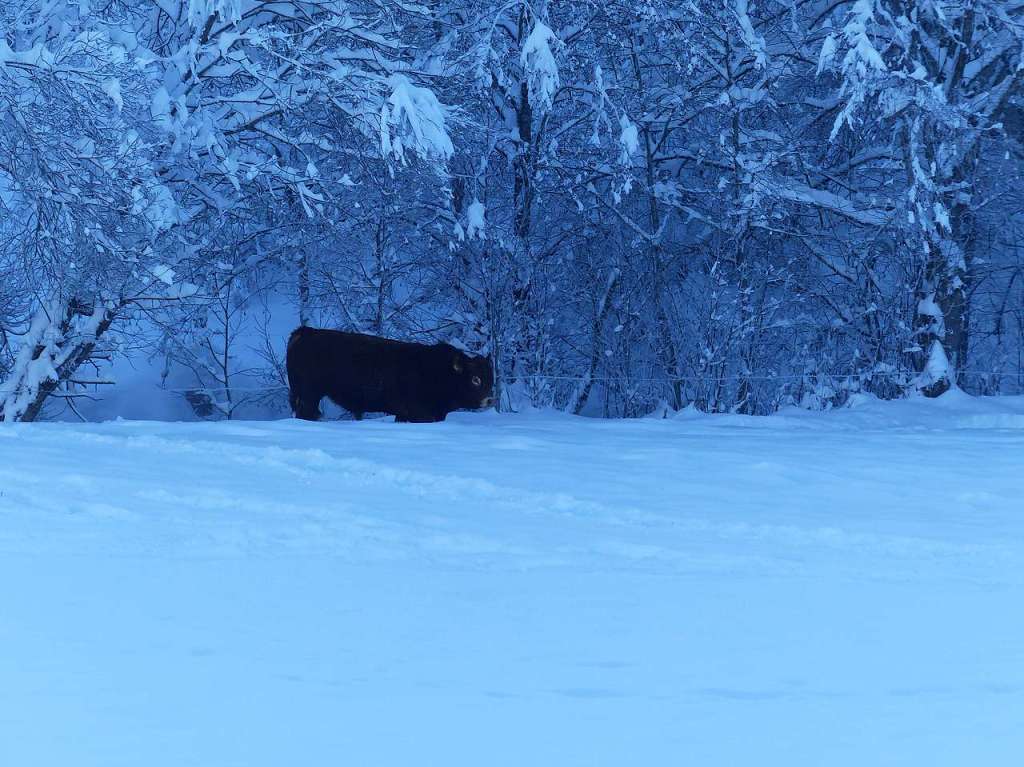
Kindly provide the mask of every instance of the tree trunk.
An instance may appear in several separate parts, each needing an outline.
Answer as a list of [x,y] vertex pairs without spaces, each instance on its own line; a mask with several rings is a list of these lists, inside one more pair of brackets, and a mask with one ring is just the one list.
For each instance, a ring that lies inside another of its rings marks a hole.
[[515,233],[522,241],[529,237],[531,228],[533,189],[532,177],[533,169],[533,112],[530,100],[528,84],[524,80],[520,86],[520,94],[516,107],[516,113],[519,141],[516,148],[514,192],[515,210]]
[[605,292],[597,303],[591,336],[591,353],[588,369],[570,399],[567,409],[577,415],[585,408],[591,393],[595,375],[599,366],[602,355],[600,347],[601,332],[613,303],[615,294],[621,282],[621,272],[617,269],[613,269],[606,285]]
[[[961,383],[967,366],[970,343],[969,332],[968,255],[973,227],[972,205],[967,192],[975,163],[973,152],[961,162],[945,186],[956,191],[941,196],[940,200],[948,212],[949,229],[944,232],[937,224],[927,238],[928,255],[923,285],[919,292],[916,323],[919,350],[916,361],[919,378],[918,388],[925,396],[936,397]],[[946,367],[942,371],[936,365],[940,357],[945,357]],[[937,342],[941,347],[941,355],[933,347]]]
[[[671,380],[669,384],[673,409],[678,410],[682,408],[684,399],[682,383],[679,379],[680,371],[679,356],[672,332],[671,324],[664,305],[664,267],[660,237],[662,217],[657,198],[654,192],[657,166],[656,143],[652,134],[652,123],[645,119],[640,126],[644,144],[645,179],[648,207],[648,222],[652,239],[649,243],[649,254],[652,272],[652,298],[655,316],[656,356]],[[646,97],[645,82],[635,37],[631,37],[631,61],[638,92],[642,97]]]
[[39,308],[30,327],[29,335],[8,378],[0,388],[3,400],[0,404],[0,420],[31,422],[38,417],[47,399],[57,391],[61,384],[69,382],[80,366],[91,358],[99,340],[109,328],[124,304],[119,303],[107,308],[98,299],[90,304],[73,297],[65,303],[56,300]]
[[310,319],[310,275],[308,253],[304,248],[299,255],[298,274],[298,303],[299,323],[302,327],[309,325]]
[[[973,179],[978,157],[976,141],[959,160],[936,179],[935,187],[944,191],[939,192],[937,202],[946,212],[948,222],[933,220],[926,235],[928,249],[924,283],[919,299],[916,323],[921,350],[918,354],[919,389],[927,397],[937,397],[962,382],[969,348],[969,305],[967,256],[973,229],[972,203]],[[947,102],[956,103],[971,52],[975,21],[974,8],[968,8],[963,15],[958,37],[950,37],[947,52],[954,64],[944,85]],[[932,167],[941,162],[942,138],[933,135],[932,143],[939,158],[932,157]]]

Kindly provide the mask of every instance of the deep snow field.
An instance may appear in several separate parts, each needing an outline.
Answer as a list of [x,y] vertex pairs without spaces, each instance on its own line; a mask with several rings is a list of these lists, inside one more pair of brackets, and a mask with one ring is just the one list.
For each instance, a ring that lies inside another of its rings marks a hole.
[[863,402],[827,415],[792,411],[769,418],[684,414],[671,419],[609,422],[549,414],[455,414],[445,424],[395,424],[391,421],[27,424],[0,428],[0,764],[5,767],[468,766],[720,765],[998,766],[1024,764],[1024,398],[975,400],[953,393],[937,401]]

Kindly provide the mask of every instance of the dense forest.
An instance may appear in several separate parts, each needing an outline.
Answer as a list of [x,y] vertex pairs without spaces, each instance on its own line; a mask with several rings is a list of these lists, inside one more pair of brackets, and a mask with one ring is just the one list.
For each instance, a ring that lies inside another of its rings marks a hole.
[[827,409],[862,391],[890,399],[915,392],[934,397],[955,386],[977,395],[1024,392],[1024,0],[440,0],[5,0],[0,15],[0,420],[30,420],[70,411],[110,390],[118,360],[147,360],[199,417],[231,418],[256,403],[285,412],[282,352],[288,329],[303,323],[426,342],[441,340],[493,358],[502,408],[532,405],[616,418],[690,406],[709,412],[770,413],[785,405]]

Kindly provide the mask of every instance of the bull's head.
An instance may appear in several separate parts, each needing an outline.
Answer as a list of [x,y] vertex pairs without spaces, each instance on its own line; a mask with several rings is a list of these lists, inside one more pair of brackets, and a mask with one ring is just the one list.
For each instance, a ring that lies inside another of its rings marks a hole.
[[490,407],[494,404],[493,392],[494,380],[493,369],[489,358],[480,356],[470,356],[455,349],[452,361],[452,369],[457,381],[457,407],[471,409],[482,409]]

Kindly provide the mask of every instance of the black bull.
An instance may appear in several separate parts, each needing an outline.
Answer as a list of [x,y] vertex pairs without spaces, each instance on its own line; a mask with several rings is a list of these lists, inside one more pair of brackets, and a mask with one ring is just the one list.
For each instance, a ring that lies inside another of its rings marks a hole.
[[479,409],[492,405],[493,369],[488,358],[470,356],[447,344],[424,345],[341,331],[300,327],[291,334],[288,342],[286,362],[292,409],[297,417],[316,421],[320,416],[319,404],[324,395],[359,419],[367,412],[385,412],[396,416],[396,421],[423,422],[443,421],[449,412],[461,409]]

